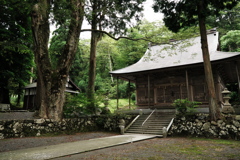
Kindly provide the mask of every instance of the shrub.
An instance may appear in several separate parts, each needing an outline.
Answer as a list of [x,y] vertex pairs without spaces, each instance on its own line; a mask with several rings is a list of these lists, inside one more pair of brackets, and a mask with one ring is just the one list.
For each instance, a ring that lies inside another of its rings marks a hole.
[[87,114],[87,110],[86,107],[89,102],[87,100],[86,96],[84,94],[72,95],[69,94],[66,96],[66,100],[63,108],[63,113],[65,118],[72,118],[76,117],[80,115],[84,115]]
[[180,114],[184,115],[188,113],[192,113],[195,112],[195,108],[198,107],[199,103],[200,104],[202,103],[194,101],[190,101],[187,99],[177,99],[173,102],[172,106],[174,106],[178,112]]
[[231,92],[230,98],[231,96],[230,103],[233,105],[239,105],[240,103],[240,97],[238,93],[236,92]]
[[104,103],[104,96],[100,93],[96,93],[94,97],[95,97],[94,101],[87,99],[86,95],[82,93],[81,93],[77,95],[72,95],[68,94],[66,97],[66,101],[64,105],[63,112],[65,118],[73,118],[81,116],[79,115],[83,115],[96,114],[97,112],[101,112],[101,108],[103,107],[99,106]]

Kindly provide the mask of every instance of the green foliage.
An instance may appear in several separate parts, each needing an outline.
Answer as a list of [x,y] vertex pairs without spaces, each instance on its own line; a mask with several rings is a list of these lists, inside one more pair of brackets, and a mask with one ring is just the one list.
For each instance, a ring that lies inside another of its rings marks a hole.
[[[119,99],[118,106],[120,110],[129,110],[129,99]],[[115,113],[113,112],[117,111],[117,99],[110,99],[108,107],[110,109],[111,113]],[[130,107],[131,109],[135,109],[136,107],[135,103],[132,101],[130,103]]]
[[89,59],[89,55],[90,49],[89,42],[90,44],[89,40],[80,40],[78,47],[78,49],[75,58],[71,67],[70,72],[69,74],[71,78],[81,89],[83,93],[86,93],[88,82],[88,75]]
[[240,95],[236,92],[231,92],[230,97],[231,97],[230,102],[231,105],[240,105]]
[[86,1],[85,10],[85,12],[86,18],[90,25],[95,25],[99,26],[99,30],[103,30],[107,29],[110,33],[114,34],[118,34],[118,35],[123,33],[127,30],[127,26],[131,24],[132,24],[134,18],[136,20],[134,21],[139,21],[142,16],[141,12],[144,9],[142,3],[146,0],[131,0],[133,1],[125,0],[108,0],[102,1],[92,0],[88,0],[90,1]]
[[63,108],[63,113],[65,118],[69,118],[76,117],[82,115],[87,114],[87,110],[86,107],[88,104],[88,102],[85,95],[84,94],[80,94],[76,95],[67,94],[66,96],[66,100]]
[[204,19],[205,19],[211,15],[219,15],[221,10],[227,9],[231,9],[238,4],[239,0],[220,0],[218,1],[214,0],[210,0],[204,1],[203,6],[203,10],[199,11],[200,2],[202,2],[198,0],[188,1],[176,1],[166,0],[162,1],[154,0],[154,4],[153,7],[155,12],[159,12],[161,11],[164,15],[164,19],[165,24],[168,28],[174,32],[178,32],[181,28],[185,28],[191,26],[196,26],[198,23],[198,16],[199,16]]
[[52,9],[54,17],[54,19],[52,16],[51,20],[52,22],[56,22],[58,25],[62,25],[66,24],[67,20],[68,22],[70,18],[71,20],[71,7],[70,3],[67,2],[69,1],[63,0],[58,0],[56,4],[55,2],[52,6]]
[[231,30],[233,31],[229,31],[226,35],[222,36],[220,40],[221,40],[221,49],[224,51],[236,52],[240,52],[240,30]]
[[[66,97],[66,101],[64,105],[63,110],[64,117],[68,118],[72,118],[77,117],[83,115],[96,114],[96,112],[101,111],[101,106],[104,102],[104,98],[102,94],[96,93],[95,97],[95,101],[92,103],[92,101],[88,99],[87,100],[86,94],[82,93],[81,93],[77,95],[72,95],[68,94]],[[94,106],[92,106],[89,104],[94,104]]]
[[217,28],[221,35],[225,35],[228,31],[233,30],[240,30],[240,19],[239,15],[240,11],[240,3],[233,8],[231,9],[224,9],[219,12],[219,15],[211,15],[206,19],[206,23],[213,27],[219,27]]
[[11,96],[10,98],[11,102],[10,100],[11,104],[11,110],[17,109],[16,110],[24,108],[23,107],[23,100],[24,96],[21,96],[20,103],[18,101],[18,97],[16,96]]
[[31,24],[30,26],[31,20],[27,15],[31,14],[30,13],[32,2],[30,1],[11,0],[5,1],[6,0],[0,2],[0,9],[3,14],[0,15],[1,22],[0,23],[0,31],[1,35],[0,40],[0,65],[1,63],[0,70],[1,75],[0,78],[0,90],[4,95],[0,94],[0,102],[9,103],[10,95],[19,95],[18,102],[19,105],[20,101],[20,97],[23,92],[23,87],[27,84],[29,80],[32,75],[31,71],[31,67],[33,67],[33,62],[32,41]]
[[190,101],[187,99],[177,99],[173,102],[172,106],[174,106],[179,113],[179,114],[184,115],[188,114],[186,113],[190,113],[190,114],[194,112],[195,112],[195,108],[198,107],[199,103],[200,104],[202,103],[194,101]]
[[[108,97],[106,97],[100,93],[96,93],[95,98],[96,96],[94,103],[96,107],[96,110],[92,107],[88,108],[90,103],[90,101],[86,98],[86,94],[81,93],[77,95],[73,95],[69,94],[66,96],[66,101],[63,109],[63,113],[65,118],[73,118],[85,115],[94,114],[97,110],[102,111],[101,115],[102,114],[109,114],[109,112],[106,112],[106,106],[110,111],[110,113],[114,113],[117,109],[117,100],[115,99],[105,99]],[[128,110],[129,108],[129,100],[127,99],[119,99],[119,108],[122,110]],[[135,109],[136,107],[132,101],[131,104],[131,109]],[[115,113],[118,114],[120,113]]]

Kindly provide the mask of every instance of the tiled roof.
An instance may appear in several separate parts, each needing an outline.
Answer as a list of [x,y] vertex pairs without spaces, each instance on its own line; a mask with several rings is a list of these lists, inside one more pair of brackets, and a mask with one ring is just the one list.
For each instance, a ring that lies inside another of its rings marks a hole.
[[[199,63],[203,63],[202,51],[201,46],[200,37],[195,37],[197,38],[193,38],[186,40],[174,42],[168,45],[163,45],[153,46],[149,47],[145,53],[145,55],[136,63],[125,68],[124,68],[110,72],[112,74],[118,74],[133,73],[152,70],[159,69],[182,66],[187,65],[191,65]],[[218,32],[208,34],[208,43],[210,58],[211,61],[216,61],[225,59],[230,58],[236,56],[240,56],[240,52],[225,52],[217,51],[219,39],[218,36]]]

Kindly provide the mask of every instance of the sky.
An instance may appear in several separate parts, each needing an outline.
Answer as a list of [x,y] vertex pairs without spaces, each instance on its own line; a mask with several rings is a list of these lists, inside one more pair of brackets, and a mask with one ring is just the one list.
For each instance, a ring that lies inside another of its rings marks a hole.
[[163,19],[163,14],[161,13],[156,13],[154,12],[152,7],[153,3],[153,0],[146,0],[148,1],[144,2],[144,13],[143,11],[144,15],[144,18],[150,22],[158,21]]

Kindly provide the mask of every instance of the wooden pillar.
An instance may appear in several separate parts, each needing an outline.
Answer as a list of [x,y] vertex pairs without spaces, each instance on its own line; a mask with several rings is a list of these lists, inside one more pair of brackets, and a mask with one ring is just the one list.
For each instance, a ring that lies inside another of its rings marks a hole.
[[148,73],[148,108],[150,108],[150,77]]
[[182,85],[181,84],[179,85],[180,91],[180,99],[183,99],[182,92]]
[[188,100],[190,100],[190,96],[189,85],[188,72],[189,71],[185,70],[186,82],[187,96]]
[[118,85],[119,81],[119,77],[117,77],[117,111],[119,108],[119,83]]
[[217,97],[218,101],[222,101],[222,94],[221,91],[222,93],[221,86],[221,79],[219,74],[217,71],[217,80],[216,89]]
[[29,104],[30,91],[30,88],[26,89],[27,90],[26,93],[28,91],[27,99],[27,103],[26,110],[28,110]]
[[131,109],[130,102],[131,104],[131,98],[130,85],[130,79],[128,82],[128,88],[129,94],[128,92],[129,98],[129,109]]
[[235,63],[236,67],[236,71],[238,82],[238,92],[240,95],[240,80],[238,67],[238,63],[237,62]]
[[238,67],[238,63],[237,62],[235,63],[237,76],[238,82],[238,93],[240,96],[240,80]]
[[163,103],[166,103],[166,92],[165,94],[166,90],[166,86],[163,86],[163,99],[164,97]]

